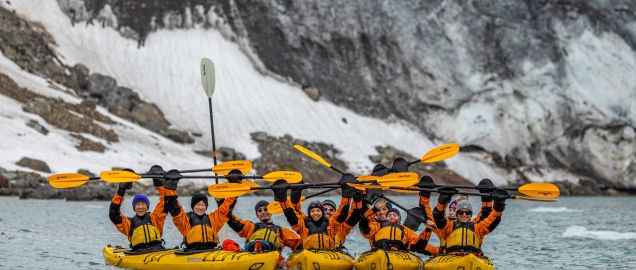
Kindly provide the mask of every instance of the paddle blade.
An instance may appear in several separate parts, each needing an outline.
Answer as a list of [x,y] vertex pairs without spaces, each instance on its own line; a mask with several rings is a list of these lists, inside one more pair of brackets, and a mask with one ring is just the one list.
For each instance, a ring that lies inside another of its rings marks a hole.
[[541,199],[528,197],[520,196],[514,196],[513,198],[515,199],[522,200],[538,202],[558,202],[558,199]]
[[213,62],[210,59],[206,58],[202,58],[204,59],[201,59],[200,67],[202,84],[205,92],[208,97],[211,97],[215,89],[215,70]]
[[247,174],[252,168],[252,164],[250,161],[244,160],[235,160],[233,161],[227,161],[213,167],[212,171],[218,174],[225,175],[229,174],[229,172],[233,170],[237,170],[241,171],[242,174]]
[[392,191],[400,193],[411,194],[416,194],[420,192],[416,190],[410,190],[394,189],[389,189]]
[[419,181],[417,173],[413,172],[403,172],[399,173],[393,173],[380,177],[375,181],[382,186],[399,186],[406,187],[414,185],[418,183]]
[[270,182],[274,182],[277,180],[282,179],[291,184],[298,183],[302,181],[302,174],[298,172],[294,171],[275,171],[264,175],[263,178],[266,181]]
[[449,144],[443,145],[435,148],[431,150],[421,157],[419,161],[426,163],[431,163],[441,161],[454,156],[459,152],[459,145],[456,143],[451,143]]
[[223,198],[227,198],[236,197],[251,193],[257,192],[257,190],[251,190],[251,187],[259,187],[259,185],[252,182],[247,181],[242,183],[224,183],[211,185],[208,187],[208,191],[211,196],[218,199]]
[[359,181],[374,181],[381,177],[379,176],[363,175],[364,176],[360,176],[356,178]]
[[57,174],[53,175],[48,178],[49,184],[53,187],[58,189],[69,188],[77,187],[85,184],[89,181],[89,177],[81,174],[75,173],[65,173],[61,174]]
[[299,145],[294,145],[294,148],[308,156],[316,160],[325,166],[329,168],[331,167],[331,164],[322,158],[322,157],[315,153]]
[[369,184],[362,184],[348,183],[348,185],[353,187],[356,189],[364,191],[364,190],[369,189],[380,189],[385,190],[389,188],[384,186],[379,185]]
[[100,178],[105,181],[108,182],[112,183],[131,182],[137,181],[142,178],[141,175],[132,172],[120,170],[113,170],[111,171],[105,171],[100,173]]
[[560,192],[559,188],[555,185],[550,183],[530,183],[522,186],[518,188],[518,192],[528,196],[543,198],[556,198],[560,196]]
[[[271,202],[267,207],[269,213],[273,215],[280,214],[284,213],[283,212],[283,210],[278,202]],[[298,203],[302,205],[305,201],[305,197],[303,195]],[[289,196],[288,199],[289,201]]]

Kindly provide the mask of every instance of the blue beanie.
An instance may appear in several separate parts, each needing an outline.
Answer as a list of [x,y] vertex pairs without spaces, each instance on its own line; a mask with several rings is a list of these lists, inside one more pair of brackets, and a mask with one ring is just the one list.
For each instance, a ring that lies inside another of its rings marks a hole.
[[142,202],[146,203],[146,204],[148,208],[150,203],[147,196],[143,194],[136,194],[133,198],[132,202],[132,206],[134,210],[135,206],[138,202]]

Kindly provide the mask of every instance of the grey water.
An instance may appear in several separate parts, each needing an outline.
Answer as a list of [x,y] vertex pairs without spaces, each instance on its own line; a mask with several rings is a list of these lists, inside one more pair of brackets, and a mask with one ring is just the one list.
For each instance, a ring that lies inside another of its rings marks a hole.
[[[524,201],[509,201],[501,223],[495,231],[486,237],[483,246],[485,254],[492,259],[497,269],[636,269],[636,211],[636,199],[632,197],[566,197],[555,203],[543,203]],[[56,200],[20,200],[14,197],[0,197],[0,269],[118,269],[104,264],[101,248],[107,244],[128,246],[126,237],[117,231],[108,218],[108,202],[99,201],[75,202]],[[240,197],[234,213],[243,218],[256,220],[253,205],[265,197]],[[356,256],[369,249],[368,241],[360,236],[356,228],[348,237],[346,247],[351,254]],[[169,217],[164,226],[164,238],[168,247],[178,246],[182,239]],[[417,196],[394,196],[395,200],[408,207],[417,206]],[[128,197],[122,208],[125,215],[133,215]],[[189,209],[190,197],[179,197],[185,209]],[[281,214],[274,217],[276,224],[288,225]],[[230,229],[230,238],[243,243]],[[479,207],[479,199],[471,199],[474,208]],[[158,198],[151,196],[151,205],[155,204]],[[211,199],[210,210],[217,208]],[[336,197],[322,197],[331,199],[338,201]],[[432,242],[439,243],[433,235]]]

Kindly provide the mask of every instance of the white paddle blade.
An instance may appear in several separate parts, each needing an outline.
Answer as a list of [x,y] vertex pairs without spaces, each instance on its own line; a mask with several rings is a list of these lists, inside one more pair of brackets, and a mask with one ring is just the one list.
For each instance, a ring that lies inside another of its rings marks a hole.
[[203,87],[208,97],[211,97],[215,89],[215,70],[213,62],[208,58],[203,58],[201,61],[201,66],[200,64],[201,72],[201,78]]

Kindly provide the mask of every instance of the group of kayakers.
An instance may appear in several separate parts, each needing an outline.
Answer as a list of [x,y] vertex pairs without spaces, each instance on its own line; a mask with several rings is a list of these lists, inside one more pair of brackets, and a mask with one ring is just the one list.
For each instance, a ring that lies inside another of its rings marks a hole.
[[[399,210],[379,192],[373,189],[359,190],[348,184],[357,182],[353,175],[344,174],[338,183],[342,191],[339,205],[331,200],[309,202],[304,212],[301,206],[301,188],[296,188],[283,180],[279,180],[272,184],[274,199],[280,206],[289,226],[274,223],[268,208],[270,202],[261,200],[254,207],[256,218],[253,222],[237,216],[232,212],[238,198],[215,199],[218,209],[208,213],[209,204],[207,195],[198,193],[191,197],[190,211],[186,213],[176,193],[180,177],[172,177],[170,172],[165,172],[159,165],[153,165],[148,173],[152,175],[161,175],[165,177],[152,179],[159,196],[159,201],[151,213],[147,195],[136,194],[131,203],[136,215],[126,218],[120,211],[126,191],[132,187],[132,183],[121,183],[111,202],[109,216],[118,231],[127,236],[133,251],[154,251],[163,249],[163,227],[168,214],[183,237],[184,252],[221,248],[234,251],[245,250],[253,252],[264,252],[283,249],[288,246],[291,250],[310,249],[343,250],[348,234],[358,225],[362,236],[369,240],[371,249],[408,251],[433,256],[439,254],[470,253],[481,254],[484,237],[495,229],[501,220],[507,196],[481,197],[482,203],[478,214],[473,216],[473,208],[467,197],[460,196],[453,202],[452,197],[460,191],[452,187],[441,187],[435,186],[430,176],[422,176],[417,186],[423,189],[419,193],[419,206],[407,211],[408,215],[404,224]],[[220,246],[218,232],[225,223],[241,237],[245,238],[245,244],[241,247],[232,240],[226,240]],[[490,180],[484,178],[476,188],[482,193],[505,193],[505,190],[496,189]],[[371,175],[381,176],[401,170],[376,164]],[[228,182],[241,183],[240,171],[232,171],[228,175]],[[431,208],[430,196],[432,191],[426,189],[438,188],[439,196],[436,204]],[[429,241],[433,234],[440,238],[440,246],[432,246]],[[424,229],[418,234],[420,224],[424,224]]]

